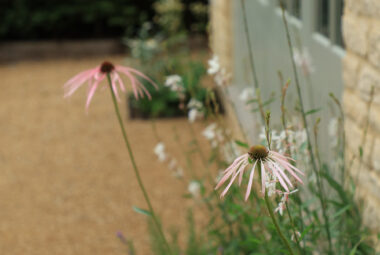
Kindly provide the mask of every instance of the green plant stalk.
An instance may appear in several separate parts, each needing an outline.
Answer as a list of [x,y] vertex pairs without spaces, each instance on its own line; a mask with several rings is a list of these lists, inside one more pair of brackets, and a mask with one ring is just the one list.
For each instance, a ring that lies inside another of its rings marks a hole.
[[288,26],[287,21],[285,14],[285,9],[282,0],[280,0],[280,4],[282,11],[282,17],[285,28],[288,45],[292,64],[292,68],[294,73],[297,93],[299,98],[302,118],[307,137],[307,145],[310,156],[313,169],[316,175],[318,189],[320,194],[319,198],[321,204],[323,217],[325,222],[324,224],[328,239],[329,250],[328,254],[332,254],[332,246],[331,235],[330,231],[329,220],[326,210],[326,205],[323,193],[320,176],[319,171],[318,171],[311,142],[311,139],[306,118],[303,101],[299,82],[298,75],[294,60],[293,48],[291,40]]
[[[286,118],[285,99],[287,90],[289,85],[290,85],[290,81],[289,81],[280,89],[282,90],[281,103],[281,119],[282,123],[285,133],[285,140],[286,144],[289,144],[289,139],[287,129]],[[292,228],[293,234],[295,238],[298,248],[299,249],[301,254],[305,254],[303,249],[301,249],[301,248],[298,237],[296,233],[295,225],[290,211],[288,205],[287,201],[286,203],[286,209]],[[303,225],[302,212],[301,205],[299,205],[300,216],[301,220],[301,231],[303,231]],[[288,146],[287,148],[286,146],[286,153],[290,156],[292,156]],[[282,80],[281,77],[283,75],[280,75],[280,80]],[[299,199],[301,199],[300,196]]]
[[[287,240],[282,232],[276,219],[273,212],[273,208],[271,204],[271,202],[268,196],[267,190],[265,190],[265,200],[266,206],[270,215],[272,221],[276,229],[276,230],[284,244],[287,249],[291,255],[293,255],[295,254],[290,245],[289,241]],[[259,165],[259,172],[261,171]]]
[[342,128],[342,143],[340,147],[342,148],[342,153],[341,155],[343,163],[342,165],[341,172],[341,183],[343,184],[345,183],[346,171],[346,166],[345,168],[346,162],[345,164],[346,156],[345,152],[346,144],[346,134],[344,125],[345,121],[345,118],[343,108],[341,104],[334,94],[330,93],[330,97],[331,97],[338,107],[340,114],[340,124]]
[[[257,75],[254,62],[254,58],[252,48],[251,48],[253,44],[252,43],[250,39],[250,35],[248,25],[247,17],[246,13],[245,0],[241,0],[241,5],[243,16],[245,34],[246,34],[247,47],[249,52],[249,57],[251,69],[252,74],[254,83],[255,90],[258,92],[259,88],[259,84],[258,82]],[[265,114],[262,103],[261,94],[262,93],[257,93],[257,97],[259,109],[261,114],[262,121],[264,124],[265,120]]]
[[286,205],[286,209],[290,222],[292,229],[293,235],[295,239],[297,246],[300,252],[300,254],[305,254],[304,250],[301,248],[299,240],[296,232],[295,225],[293,219],[293,218],[289,209],[288,202],[286,202],[285,205]]
[[162,239],[169,254],[173,254],[164,234],[160,223],[155,213],[146,190],[143,183],[137,166],[135,160],[126,132],[121,116],[117,101],[114,90],[113,91],[112,85],[111,78],[109,73],[107,73],[107,78],[115,110],[116,115],[118,119],[124,140],[127,149],[132,163],[133,169],[135,173],[139,186],[143,194],[145,200],[148,206],[153,221],[162,238]]

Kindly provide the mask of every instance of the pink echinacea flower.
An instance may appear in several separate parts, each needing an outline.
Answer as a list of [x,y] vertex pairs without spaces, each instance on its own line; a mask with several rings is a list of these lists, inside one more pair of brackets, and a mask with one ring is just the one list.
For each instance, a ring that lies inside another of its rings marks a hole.
[[296,172],[304,176],[304,173],[288,162],[292,159],[274,151],[272,151],[261,145],[251,146],[250,151],[235,159],[235,161],[224,171],[223,176],[215,188],[216,189],[220,188],[231,176],[231,180],[221,194],[221,198],[225,195],[238,175],[239,175],[238,183],[241,184],[245,170],[248,165],[253,164],[249,176],[248,185],[245,196],[245,200],[247,200],[250,194],[252,187],[255,168],[260,165],[261,171],[261,183],[262,193],[265,193],[265,190],[267,183],[275,181],[276,182],[278,181],[285,191],[289,193],[289,187],[293,187],[293,183],[285,173],[286,170],[297,181],[302,184],[302,180],[297,176]]
[[141,72],[135,69],[128,67],[118,65],[114,65],[110,62],[106,61],[100,65],[96,67],[82,72],[78,74],[72,78],[64,84],[64,89],[65,91],[64,96],[65,98],[69,97],[83,84],[88,81],[88,89],[86,105],[87,110],[96,90],[101,82],[106,78],[108,73],[110,75],[112,88],[118,100],[120,100],[118,90],[118,86],[124,93],[125,89],[124,83],[118,73],[122,73],[126,75],[129,80],[130,80],[134,95],[136,99],[144,97],[144,93],[151,100],[151,95],[141,82],[139,81],[137,77],[147,80],[149,82],[157,89],[157,85],[149,78]]

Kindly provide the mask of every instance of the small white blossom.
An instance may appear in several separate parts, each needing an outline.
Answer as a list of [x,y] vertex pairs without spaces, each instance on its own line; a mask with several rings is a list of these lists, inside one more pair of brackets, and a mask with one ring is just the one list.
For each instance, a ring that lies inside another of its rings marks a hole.
[[213,75],[219,72],[220,70],[220,68],[219,57],[215,55],[209,60],[208,59],[208,63],[209,67],[207,71],[209,73],[207,74]]
[[176,75],[171,75],[167,76],[165,82],[165,86],[170,87],[171,90],[174,91],[178,92],[183,90],[182,83],[182,78],[178,75],[174,74]]
[[170,170],[174,170],[177,166],[177,160],[173,158],[170,160],[170,161],[168,166]]
[[192,98],[191,98],[187,106],[189,108],[201,108],[203,107],[203,103],[196,99]]
[[188,112],[188,118],[189,122],[193,122],[197,119],[203,118],[204,116],[202,109],[203,107],[203,103],[193,98],[192,98],[188,104],[189,111]]
[[173,173],[173,176],[177,178],[182,178],[184,174],[183,168],[182,167],[178,167]]
[[197,181],[191,181],[188,186],[188,190],[190,194],[194,197],[198,197],[200,193],[200,189],[201,187],[200,183]]
[[[295,231],[296,236],[299,238],[301,237],[301,233],[299,231]],[[294,233],[292,233],[291,237],[291,241],[296,241],[295,238]]]
[[255,93],[254,89],[252,88],[250,88],[246,87],[248,88],[244,88],[242,92],[240,93],[239,98],[242,102],[247,103],[249,102],[247,101],[254,99]]
[[338,143],[338,124],[339,122],[337,118],[332,118],[329,123],[328,128],[328,132],[330,137],[330,141],[331,147],[336,147]]
[[155,147],[154,149],[154,153],[155,153],[159,160],[160,161],[162,162],[166,160],[165,146],[163,142],[159,142]]
[[206,139],[211,140],[215,139],[216,135],[216,134],[215,130],[216,132],[217,124],[215,123],[213,123],[209,125],[204,129],[202,133],[206,138]]
[[289,195],[294,193],[298,191],[298,189],[296,189],[290,192],[282,192],[283,196],[281,200],[278,205],[278,206],[275,210],[275,212],[278,212],[282,217],[283,213],[283,212],[286,207],[286,202],[288,201]]
[[295,48],[294,47],[293,53],[294,51],[294,60],[297,66],[301,68],[302,68],[303,71],[305,75],[309,75],[315,71],[314,67],[312,63],[312,59],[310,54],[307,48],[304,47],[301,51],[299,49]]

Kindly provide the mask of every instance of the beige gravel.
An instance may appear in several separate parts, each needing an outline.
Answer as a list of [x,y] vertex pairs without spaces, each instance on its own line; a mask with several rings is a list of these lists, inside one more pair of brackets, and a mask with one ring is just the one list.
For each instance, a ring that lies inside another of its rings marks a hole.
[[[133,239],[139,254],[150,254],[145,216],[135,213],[132,209],[133,205],[146,208],[143,198],[136,182],[113,110],[108,90],[97,91],[87,116],[84,109],[86,88],[82,89],[69,100],[64,100],[62,86],[66,80],[80,71],[94,66],[100,63],[102,58],[68,60],[14,63],[0,66],[1,87],[0,100],[1,104],[0,111],[1,125],[0,142],[0,254],[23,255],[126,254],[125,248],[116,237],[115,233],[120,230],[129,238]],[[182,198],[187,188],[187,184],[173,178],[165,165],[158,162],[153,152],[156,141],[149,121],[129,120],[125,117],[127,130],[139,165],[154,206],[162,217],[164,226],[169,229],[176,225],[183,226],[187,208],[181,206],[191,204]],[[184,159],[175,145],[171,131],[173,126],[180,130],[183,144],[187,144],[191,140],[187,119],[172,119],[157,122],[158,133],[169,146],[169,150],[183,163]],[[113,57],[114,62],[122,63],[123,57]],[[200,132],[203,124],[196,124],[196,132]],[[125,103],[122,103],[122,113],[126,116]],[[198,163],[199,159],[195,156],[193,161]]]

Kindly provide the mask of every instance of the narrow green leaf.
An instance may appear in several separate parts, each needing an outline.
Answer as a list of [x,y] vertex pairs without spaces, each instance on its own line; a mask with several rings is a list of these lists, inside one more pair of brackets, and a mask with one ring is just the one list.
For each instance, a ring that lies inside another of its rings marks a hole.
[[144,209],[139,208],[135,206],[133,206],[133,210],[138,213],[143,214],[148,216],[152,216],[151,212],[148,211]]
[[363,237],[359,240],[358,244],[357,242],[351,251],[350,251],[349,255],[355,255],[356,252],[358,247],[360,244],[364,239],[364,237]]
[[317,109],[312,109],[306,112],[305,115],[306,117],[306,115],[310,115],[320,111],[322,108],[315,108]]
[[302,241],[303,239],[312,228],[313,227],[313,223],[312,223],[308,226],[307,226],[301,234],[299,241]]
[[241,141],[237,140],[235,140],[235,143],[239,146],[245,148],[249,148],[248,144],[245,143]]
[[351,208],[351,204],[349,204],[347,205],[342,208],[337,212],[333,215],[333,218],[335,218],[339,216],[349,209]]
[[363,156],[363,149],[361,145],[359,148],[359,153],[361,159]]

